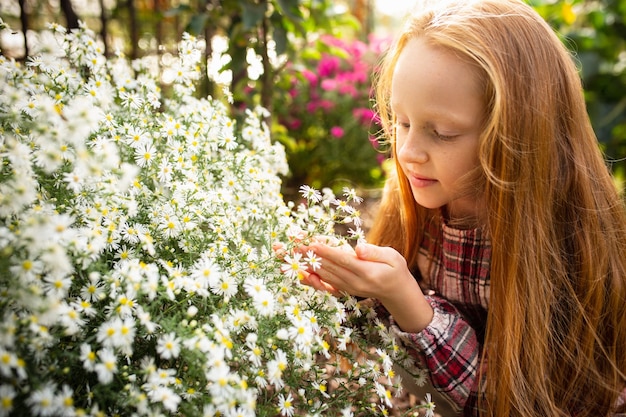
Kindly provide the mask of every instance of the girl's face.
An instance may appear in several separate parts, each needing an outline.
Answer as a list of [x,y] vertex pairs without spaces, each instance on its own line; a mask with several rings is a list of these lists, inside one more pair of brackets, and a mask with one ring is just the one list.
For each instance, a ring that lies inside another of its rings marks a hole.
[[428,44],[424,39],[414,38],[409,41],[401,52],[393,73],[391,97],[391,107],[396,119],[396,156],[403,172],[409,180],[414,198],[418,204],[427,208],[445,207],[450,218],[481,218],[483,206],[475,194],[468,193],[463,186],[467,181],[459,181],[479,166],[478,153],[479,139],[484,112],[484,106],[478,78],[475,69],[446,49]]

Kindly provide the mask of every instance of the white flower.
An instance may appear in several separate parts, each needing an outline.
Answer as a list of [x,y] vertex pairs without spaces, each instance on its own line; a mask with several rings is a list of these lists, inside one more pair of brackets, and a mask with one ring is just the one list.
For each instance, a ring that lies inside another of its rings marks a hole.
[[4,377],[8,378],[12,376],[12,371],[17,365],[17,356],[12,352],[10,352],[0,347],[0,375],[4,376]]
[[2,384],[4,385],[0,385],[0,417],[4,417],[9,416],[14,407],[14,401],[13,401],[17,394],[14,388],[10,385],[6,385]]
[[357,195],[356,190],[351,188],[345,187],[343,189],[343,194],[346,198],[348,201],[352,201],[356,204],[360,204],[363,200],[363,198]]
[[52,383],[48,383],[41,388],[34,391],[26,401],[30,406],[32,412],[36,415],[44,417],[56,415],[59,411],[59,408],[55,399],[55,385]]
[[245,291],[250,297],[254,297],[255,295],[260,293],[261,291],[266,289],[265,283],[259,277],[253,276],[249,276],[251,277],[247,277],[243,284],[243,287]]
[[302,274],[305,270],[305,263],[301,262],[302,254],[298,252],[293,253],[285,255],[283,264],[281,267],[281,271],[288,277],[292,279],[301,279]]
[[137,126],[131,126],[126,134],[126,141],[133,149],[137,149],[142,146],[148,145],[151,141],[146,132],[141,128]]
[[160,181],[165,184],[169,184],[170,183],[172,179],[173,171],[171,164],[168,160],[164,159],[159,163],[158,171],[157,175],[159,180]]
[[106,385],[110,383],[113,379],[114,374],[117,373],[117,358],[114,352],[111,348],[105,348],[97,352],[100,361],[95,366],[95,370],[97,374],[99,382]]
[[353,330],[350,328],[343,328],[343,335],[340,336],[338,340],[338,350],[343,351],[347,350],[347,346],[351,341],[351,335]]
[[297,344],[301,346],[308,346],[312,342],[314,334],[312,328],[306,321],[302,320],[294,320],[293,325],[289,327],[288,332],[289,337]]
[[175,413],[182,398],[178,395],[170,388],[161,386],[156,388],[155,390],[149,392],[150,401],[163,403],[164,408],[171,412]]
[[46,274],[44,277],[44,289],[48,294],[48,296],[56,298],[62,298],[66,296],[69,289],[72,283],[72,278],[68,276],[58,276],[50,274]]
[[76,411],[74,405],[74,393],[72,389],[67,385],[63,385],[60,393],[56,396],[56,401],[58,405],[60,415],[68,416],[72,416],[76,415]]
[[267,290],[261,290],[258,294],[253,295],[253,303],[256,310],[263,316],[270,317],[274,316],[276,312],[275,307],[276,302],[273,293]]
[[285,352],[279,349],[275,354],[275,358],[267,363],[267,376],[270,383],[273,384],[276,389],[280,389],[284,386],[284,382],[282,378],[283,373],[287,368],[288,364],[287,359]]
[[351,408],[348,407],[341,410],[341,413],[342,417],[353,417],[354,415],[354,414]]
[[206,281],[208,285],[215,286],[220,280],[222,273],[220,268],[210,259],[208,255],[203,255],[193,266],[191,272],[191,278],[199,280]]
[[[337,298],[292,282],[307,270],[318,270],[321,260],[313,253],[293,254],[280,261],[267,242],[282,241],[289,247],[317,235],[334,236],[333,225],[352,221],[358,233],[359,213],[348,204],[358,200],[353,190],[345,190],[346,202],[338,202],[330,189],[300,188],[306,203],[298,206],[282,201],[280,175],[289,172],[284,147],[272,139],[264,120],[270,116],[265,109],[247,110],[241,121],[230,118],[227,104],[194,93],[204,41],[184,35],[178,57],[161,62],[166,74],[159,74],[156,56],[128,62],[121,53],[105,61],[102,48],[82,22],[79,28],[68,32],[57,24],[49,25],[55,36],[40,36],[32,49],[41,55],[22,66],[0,55],[0,118],[2,174],[0,178],[0,252],[5,269],[0,316],[0,379],[16,383],[0,382],[0,416],[16,413],[35,416],[122,413],[254,416],[261,407],[275,414],[320,416],[328,410],[350,410],[352,397],[370,398],[387,359],[354,364],[358,372],[330,369],[316,360],[318,353],[329,359],[361,334],[348,331],[358,308],[349,302],[344,305]],[[380,337],[388,356],[398,346],[376,326],[374,313],[367,313],[369,326],[361,327],[366,336]],[[162,75],[171,83],[161,95]],[[29,369],[44,369],[43,373],[25,372]],[[309,389],[299,385],[315,380]],[[333,385],[333,396],[325,389]]]
[[315,254],[312,250],[308,250],[310,251],[307,251],[306,256],[303,260],[315,271],[321,267],[321,261],[322,259]]
[[73,304],[67,305],[69,304],[62,303],[59,310],[60,316],[60,323],[65,327],[67,335],[74,335],[78,333],[85,324],[86,322],[81,316],[78,310],[74,306]]
[[427,393],[425,397],[425,403],[426,401],[425,408],[426,412],[425,413],[425,417],[434,417],[434,411],[436,406],[433,401],[432,403],[431,394]]
[[99,301],[104,295],[104,287],[100,275],[96,273],[89,274],[89,281],[81,290],[81,297],[89,301],[94,302]]
[[225,299],[229,299],[237,293],[238,289],[237,283],[234,278],[231,274],[221,274],[220,279],[215,282],[211,283],[211,289],[213,293],[223,296]]
[[317,190],[307,185],[302,185],[300,188],[300,192],[303,197],[304,198],[308,201],[315,204],[320,202],[322,200],[322,196],[320,192]]
[[146,167],[152,164],[155,159],[156,155],[156,150],[155,146],[151,143],[139,143],[135,149],[134,159],[139,167]]
[[290,417],[294,415],[294,411],[293,398],[291,394],[292,393],[289,393],[286,398],[282,393],[280,394],[279,395],[279,410],[281,414],[281,415],[285,416]]
[[257,345],[253,343],[252,344],[248,344],[249,349],[247,352],[247,357],[254,366],[259,367],[261,366],[262,362],[262,357],[263,350]]
[[161,336],[158,341],[157,346],[157,351],[162,359],[172,359],[177,358],[180,353],[181,346],[180,345],[180,340],[173,331],[169,333]]
[[13,259],[13,262],[17,262],[17,264],[10,267],[10,272],[20,278],[26,283],[32,281],[42,273],[44,268],[44,264],[40,260],[32,259]]
[[136,110],[140,108],[143,104],[144,100],[135,93],[121,91],[119,96],[122,101],[122,105],[127,108],[131,110]]
[[92,350],[90,345],[83,343],[80,348],[80,359],[83,363],[84,368],[89,371],[95,371],[96,361],[96,353]]
[[387,389],[384,385],[376,381],[374,383],[376,392],[382,402],[388,407],[392,407],[393,405],[391,401],[392,395],[391,391]]
[[118,337],[119,339],[118,331],[120,319],[116,317],[113,320],[102,323],[99,328],[97,335],[97,340],[105,346],[111,347],[118,344]]

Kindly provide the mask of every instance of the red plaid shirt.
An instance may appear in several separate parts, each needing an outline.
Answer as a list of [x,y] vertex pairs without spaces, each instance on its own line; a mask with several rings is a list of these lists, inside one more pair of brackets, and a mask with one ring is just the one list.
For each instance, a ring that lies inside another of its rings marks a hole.
[[[476,404],[478,389],[477,374],[484,336],[489,296],[489,271],[491,255],[491,244],[483,229],[458,230],[446,225],[440,226],[436,223],[426,234],[421,247],[421,253],[427,256],[432,263],[429,268],[429,275],[421,280],[434,294],[425,296],[434,310],[434,317],[429,326],[419,333],[407,333],[392,325],[393,331],[402,339],[412,355],[429,370],[432,384],[439,391],[450,398],[468,416],[478,415]],[[438,254],[433,260],[431,253]]]
[[[419,333],[405,333],[391,321],[392,331],[402,340],[412,356],[429,371],[431,382],[436,389],[456,404],[464,417],[478,416],[478,369],[484,365],[480,363],[489,303],[491,244],[486,232],[482,228],[466,230],[455,229],[443,223],[436,223],[428,229],[421,247],[421,252],[431,263],[428,275],[420,280],[426,287],[425,296],[434,310],[434,317],[429,326]],[[626,388],[618,403],[626,402]],[[422,276],[416,271],[415,276]]]

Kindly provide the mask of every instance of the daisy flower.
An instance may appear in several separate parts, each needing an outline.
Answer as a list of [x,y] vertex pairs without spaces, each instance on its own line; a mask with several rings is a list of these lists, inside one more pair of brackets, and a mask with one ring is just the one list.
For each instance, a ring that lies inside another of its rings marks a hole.
[[306,256],[303,260],[315,271],[321,267],[321,262],[322,258],[317,256],[312,250],[308,250],[310,251],[307,251]]
[[173,331],[169,333],[161,336],[158,341],[157,346],[157,353],[164,359],[170,359],[177,358],[180,353],[181,348],[180,340]]
[[303,197],[304,198],[311,203],[315,203],[314,204],[318,203],[322,200],[322,196],[320,192],[317,190],[307,185],[302,185],[300,188],[300,192]]
[[33,413],[40,416],[51,416],[57,414],[59,410],[56,402],[54,393],[55,387],[53,383],[46,383],[45,385],[31,393],[29,398],[26,401],[30,406]]
[[294,407],[293,403],[294,401],[290,392],[286,397],[281,393],[279,396],[279,404],[278,408],[282,416],[292,417],[294,414]]
[[275,358],[267,362],[267,377],[270,383],[273,384],[276,389],[282,389],[284,386],[284,382],[282,378],[283,373],[287,368],[288,364],[286,355],[284,351],[278,349],[275,354]]
[[432,401],[430,392],[429,394],[428,392],[425,397],[425,403],[426,401],[425,408],[426,412],[425,413],[425,417],[434,417],[434,411],[436,406],[434,402]]
[[139,167],[146,167],[150,165],[154,160],[156,156],[156,149],[152,143],[142,143],[137,146],[135,150],[134,159],[136,163]]
[[97,352],[98,358],[101,360],[95,366],[95,370],[97,374],[99,382],[106,385],[112,382],[114,374],[117,373],[117,358],[112,348],[105,348]]
[[150,398],[153,402],[157,402],[162,403],[164,408],[173,413],[175,413],[182,398],[178,395],[170,388],[161,386],[149,392],[148,394]]
[[132,110],[136,110],[142,107],[144,99],[139,96],[138,94],[130,92],[126,92],[122,91],[119,95],[122,102],[122,105],[128,109]]
[[0,417],[9,416],[14,406],[13,401],[16,396],[16,392],[14,388],[10,385],[0,385]]
[[17,356],[13,353],[7,351],[0,347],[0,374],[5,377],[9,378],[12,374],[12,370],[17,363]]
[[275,306],[276,302],[275,297],[273,293],[264,289],[259,292],[252,295],[254,308],[256,309],[261,316],[270,317],[274,316],[276,314],[276,310]]
[[83,343],[80,348],[80,359],[82,362],[85,369],[89,371],[95,371],[96,361],[96,353],[92,350],[90,345]]
[[305,264],[301,260],[302,254],[297,252],[296,253],[285,255],[283,265],[281,266],[281,270],[285,275],[291,279],[301,279],[302,274],[305,270]]
[[74,405],[74,393],[72,389],[67,385],[63,385],[61,392],[57,395],[56,399],[58,406],[60,415],[64,415],[71,416],[76,415],[76,411]]
[[356,204],[360,204],[363,200],[363,198],[357,195],[357,193],[355,189],[344,187],[343,190],[343,194],[345,198],[346,196],[347,201],[352,201]]

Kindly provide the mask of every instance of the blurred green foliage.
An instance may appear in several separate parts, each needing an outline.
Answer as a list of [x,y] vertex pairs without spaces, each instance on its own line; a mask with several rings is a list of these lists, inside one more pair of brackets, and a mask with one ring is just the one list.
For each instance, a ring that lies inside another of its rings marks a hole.
[[581,69],[589,115],[603,150],[617,178],[623,183],[626,179],[626,0],[608,0],[596,1],[572,0],[555,2],[544,0],[532,0],[531,4],[563,37],[563,41],[574,53]]
[[[369,76],[366,82],[354,82],[359,94],[347,95],[338,90],[324,89],[321,84],[342,76],[364,63],[372,70],[373,54],[369,50],[357,64],[353,59],[350,42],[368,41],[363,37],[364,27],[355,16],[363,14],[364,10],[355,10],[357,1],[305,0],[114,0],[101,9],[101,16],[78,14],[92,28],[101,27],[100,36],[109,44],[121,45],[131,57],[153,54],[165,60],[184,30],[207,40],[220,36],[226,39],[229,59],[221,70],[233,71],[229,88],[232,93],[234,113],[259,105],[269,109],[271,116],[267,120],[272,127],[274,137],[286,146],[292,173],[286,180],[287,186],[296,188],[301,182],[321,186],[332,185],[334,179],[357,186],[375,186],[381,183],[380,156],[369,143],[376,128],[359,122],[353,111],[369,106]],[[527,0],[562,36],[564,42],[574,53],[581,71],[590,119],[613,171],[621,181],[626,181],[626,0]],[[29,0],[27,9],[31,29],[37,31],[45,28],[42,22],[59,21],[59,16],[50,15],[53,5],[50,0]],[[222,89],[206,76],[197,90],[199,95],[221,96]],[[321,77],[316,73],[321,62],[334,56],[340,63],[337,71]],[[256,56],[261,69],[258,78],[250,77],[250,52]],[[332,106],[311,108],[306,101],[316,101],[314,89],[323,100],[335,102]],[[21,16],[5,14],[1,17],[15,29],[20,28]],[[207,42],[205,56],[207,62],[212,56],[212,42]],[[303,74],[317,74],[316,84]],[[343,45],[324,40],[338,39]],[[344,134],[338,138],[339,127]],[[294,120],[303,122],[298,127]]]

